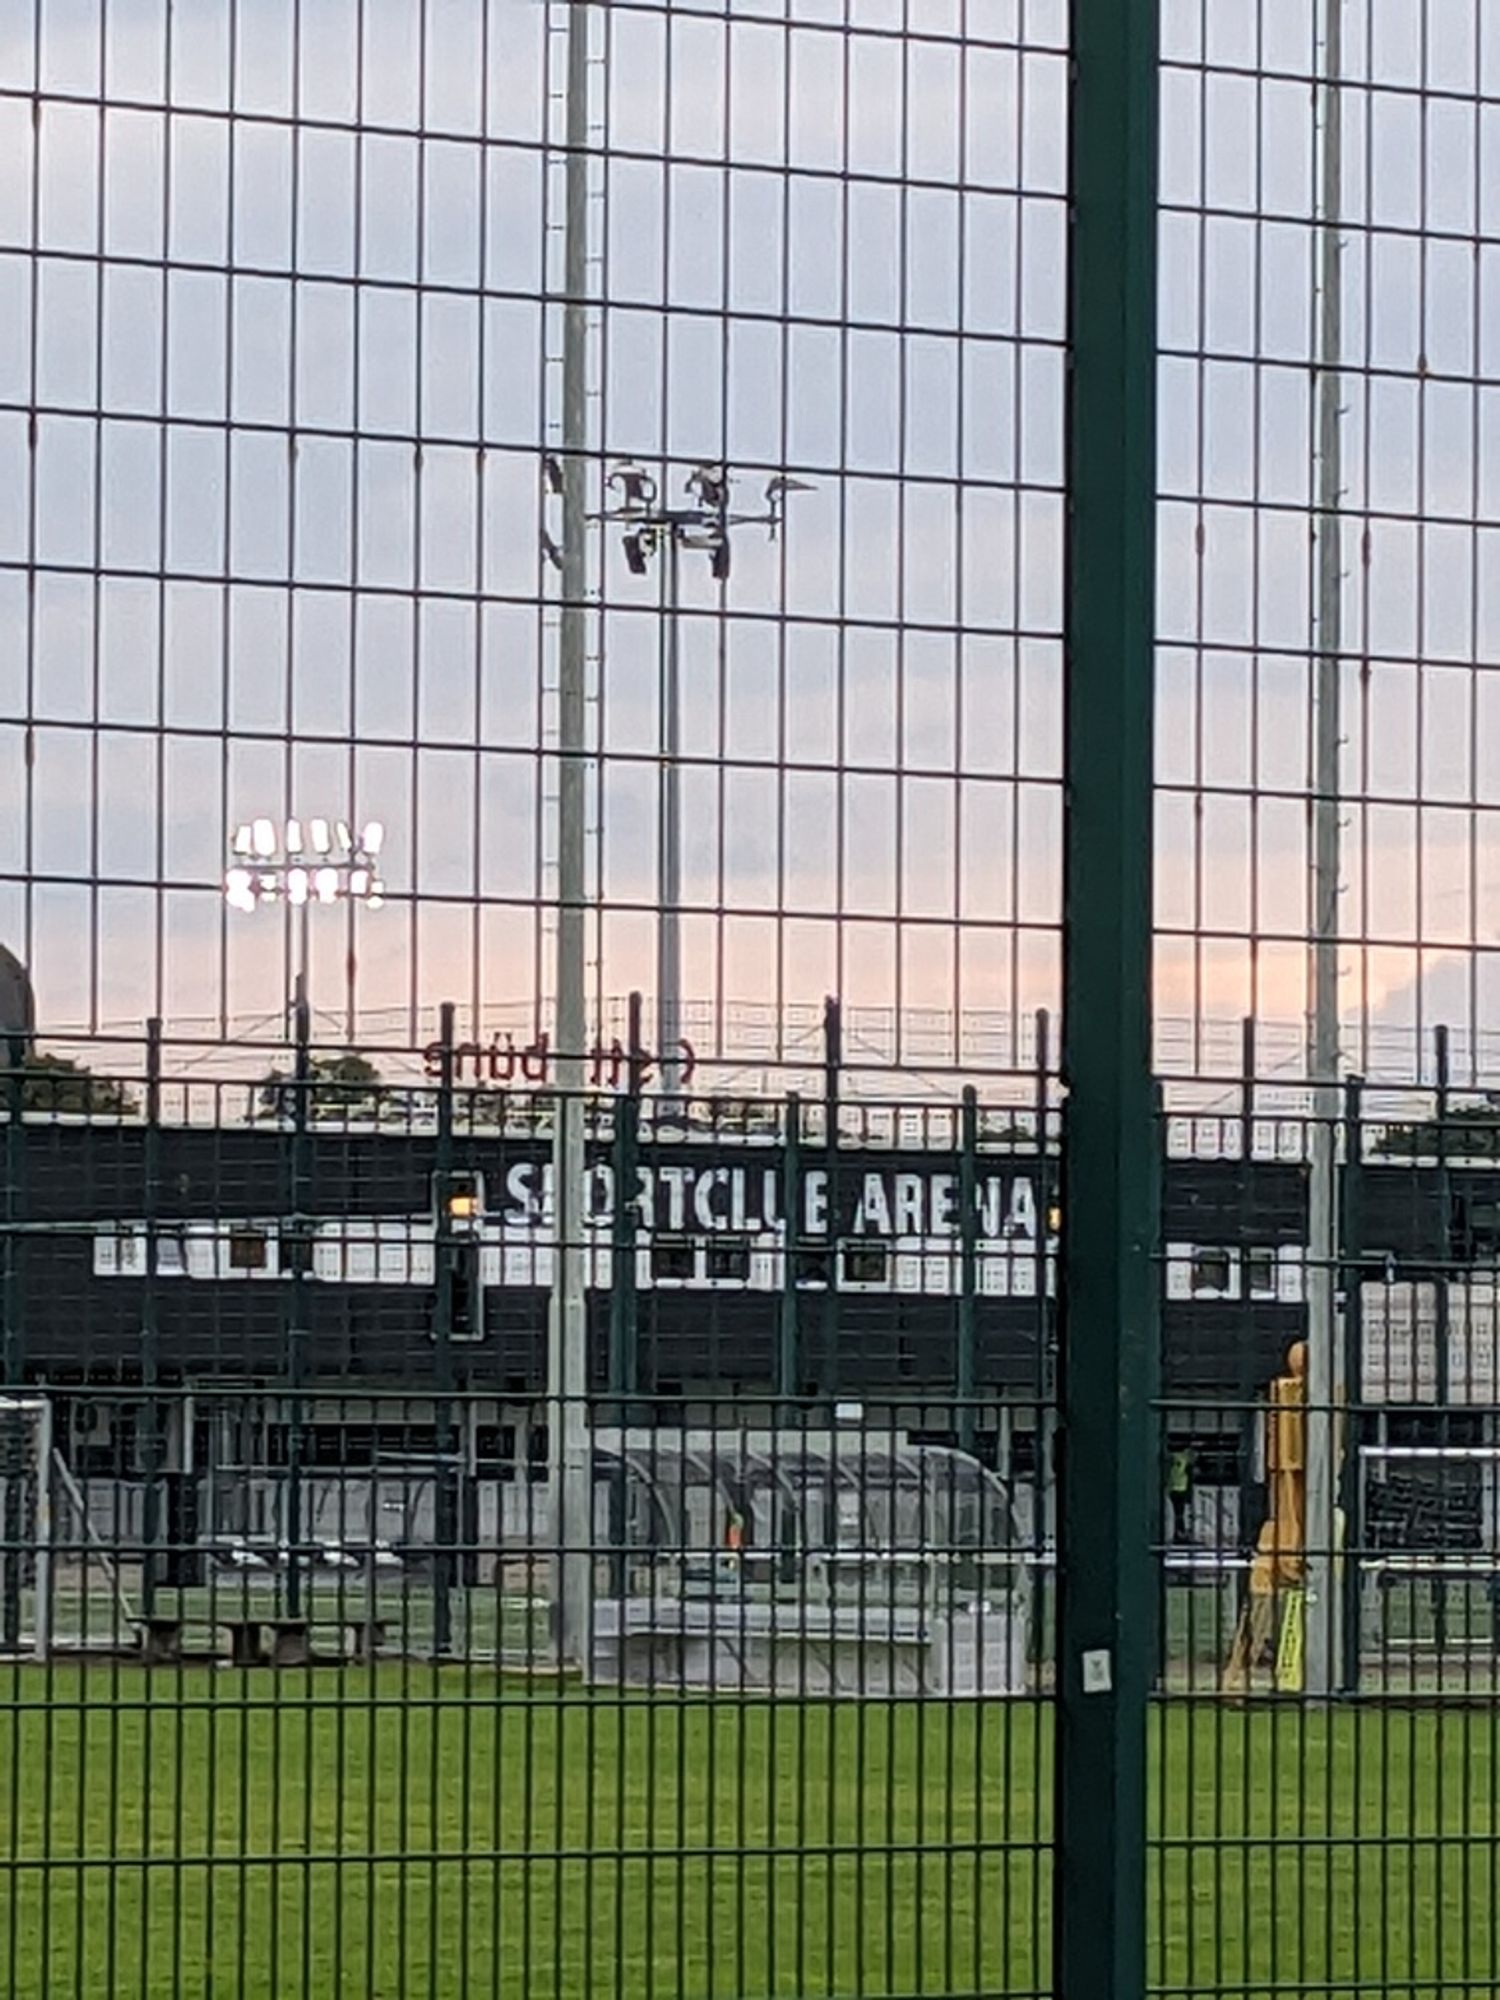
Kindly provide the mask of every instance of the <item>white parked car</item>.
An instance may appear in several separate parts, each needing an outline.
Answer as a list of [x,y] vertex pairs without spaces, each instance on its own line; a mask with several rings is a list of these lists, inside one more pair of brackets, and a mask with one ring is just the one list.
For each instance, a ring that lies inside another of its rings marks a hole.
[[243,1572],[264,1572],[273,1566],[268,1553],[251,1545],[246,1538],[239,1536],[225,1536],[218,1538],[209,1545],[209,1553],[212,1560],[221,1567]]
[[359,1571],[364,1566],[358,1553],[337,1542],[322,1542],[311,1559],[317,1567],[341,1571]]

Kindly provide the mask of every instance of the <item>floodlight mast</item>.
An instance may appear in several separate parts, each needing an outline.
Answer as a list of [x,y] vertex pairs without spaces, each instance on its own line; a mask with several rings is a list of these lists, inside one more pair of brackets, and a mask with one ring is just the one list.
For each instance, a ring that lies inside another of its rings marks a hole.
[[262,906],[281,903],[298,914],[298,962],[291,999],[292,1007],[308,1004],[310,909],[354,901],[374,910],[383,905],[385,886],[379,870],[385,832],[382,822],[370,820],[356,831],[347,820],[291,815],[279,822],[262,815],[240,822],[233,833],[223,887],[227,907],[252,913]]
[[[587,1030],[586,902],[587,654],[588,287],[591,13],[596,0],[558,0],[567,38],[563,118],[564,187],[561,434],[559,448],[542,453],[543,495],[561,504],[560,536],[544,521],[539,524],[539,554],[560,579],[558,670],[557,922],[555,936],[556,1091],[553,1140],[554,1256],[548,1340],[548,1535],[552,1556],[555,1639],[559,1661],[586,1667],[592,1656],[592,1456],[589,1433],[585,1257],[581,1207],[584,1160],[583,1100]],[[656,543],[627,534],[626,557],[634,573],[644,573]],[[768,504],[778,515],[783,495],[802,483],[785,479],[768,489]],[[639,516],[648,489],[624,483],[625,503]],[[721,550],[714,573],[727,575],[727,536]]]
[[1316,567],[1315,683],[1310,892],[1312,945],[1309,1069],[1313,1090],[1309,1178],[1308,1338],[1305,1535],[1305,1688],[1313,1696],[1326,1696],[1342,1683],[1345,1644],[1336,1563],[1340,1405],[1346,1400],[1337,1311],[1336,1123],[1339,1111],[1339,936],[1342,572],[1341,568],[1342,128],[1343,0],[1324,0],[1323,72],[1315,99],[1322,111],[1317,280],[1318,316],[1316,379],[1318,422],[1318,486],[1314,524]]
[[[7,1115],[0,1150],[0,1226],[17,1220],[21,1171],[18,1151],[24,1067],[31,1048],[35,1022],[35,1003],[30,978],[21,960],[0,944],[0,1106]],[[22,1530],[20,1483],[13,1475],[0,1479],[0,1642],[9,1648],[18,1645],[21,1630]],[[21,1315],[18,1263],[9,1248],[9,1231],[0,1227],[0,1389],[18,1389],[22,1378]],[[19,1450],[18,1420],[0,1413],[0,1459],[9,1459]]]
[[545,491],[561,500],[561,546],[542,528],[542,555],[561,575],[558,655],[557,908],[554,993],[556,1058],[553,1143],[554,1256],[548,1330],[548,1485],[555,1643],[559,1661],[587,1671],[592,1652],[592,1449],[590,1439],[585,1250],[581,1212],[584,1153],[585,1045],[587,1041],[587,561],[589,122],[590,0],[569,0],[566,10],[561,450],[543,457]]
[[[240,822],[231,835],[223,891],[227,907],[252,913],[263,906],[282,904],[297,914],[298,960],[289,1009],[296,1060],[293,1098],[292,1199],[298,1241],[305,1241],[306,1144],[311,1068],[309,927],[312,907],[359,903],[376,910],[385,901],[379,861],[386,841],[383,823],[372,819],[357,829],[348,820],[292,814],[279,822],[264,814]],[[297,1616],[302,1607],[302,1472],[301,1361],[306,1335],[306,1262],[300,1254],[293,1264],[285,1381],[288,1401],[286,1609]]]
[[681,1001],[681,828],[680,553],[685,550],[706,554],[712,578],[723,585],[731,573],[733,531],[759,525],[775,540],[783,527],[787,494],[812,490],[811,483],[782,473],[769,479],[761,512],[744,514],[731,510],[732,475],[726,466],[706,461],[693,467],[683,480],[684,499],[678,506],[663,505],[656,477],[633,460],[616,463],[606,483],[619,500],[597,518],[620,527],[626,563],[633,575],[646,575],[653,557],[661,556],[656,1001],[660,1109],[680,1109],[683,1075]]

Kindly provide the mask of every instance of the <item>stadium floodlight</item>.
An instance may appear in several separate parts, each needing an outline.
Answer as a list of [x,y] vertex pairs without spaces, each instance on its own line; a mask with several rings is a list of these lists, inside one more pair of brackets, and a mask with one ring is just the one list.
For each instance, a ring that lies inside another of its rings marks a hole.
[[224,878],[224,897],[231,908],[252,912],[263,904],[283,901],[297,908],[311,902],[326,904],[355,900],[377,909],[384,899],[384,884],[379,873],[379,858],[384,842],[384,825],[372,819],[355,835],[347,821],[315,818],[307,822],[289,816],[281,825],[263,816],[239,824],[230,840],[231,861]]
[[652,545],[645,530],[634,530],[623,537],[623,547],[627,565],[633,575],[642,576],[646,574]]
[[764,508],[754,513],[732,512],[733,475],[726,465],[711,460],[696,464],[683,477],[683,500],[674,506],[661,500],[666,484],[634,460],[621,460],[610,470],[605,487],[618,501],[591,519],[620,527],[623,557],[632,576],[644,577],[658,551],[663,555],[661,603],[657,922],[657,1032],[661,1106],[676,1107],[682,1090],[680,999],[680,895],[681,873],[679,631],[680,615],[680,553],[685,549],[706,555],[711,578],[722,586],[731,576],[733,530],[760,525],[774,542],[783,526],[787,495],[814,490],[811,482],[786,473],[771,475],[764,489]]
[[280,822],[262,814],[239,822],[231,835],[223,891],[228,908],[252,914],[264,905],[283,904],[299,914],[299,968],[296,981],[296,997],[305,998],[308,966],[308,918],[311,907],[355,903],[373,910],[382,907],[385,891],[380,859],[385,843],[385,828],[379,820],[368,820],[356,831],[348,819],[289,815]]
[[686,476],[685,485],[688,491],[696,493],[701,507],[708,512],[723,512],[727,506],[729,485],[724,469],[704,464],[695,468]]
[[620,461],[611,471],[606,482],[609,489],[618,489],[622,497],[618,513],[624,517],[650,515],[656,504],[658,488],[654,477],[644,468],[633,461]]

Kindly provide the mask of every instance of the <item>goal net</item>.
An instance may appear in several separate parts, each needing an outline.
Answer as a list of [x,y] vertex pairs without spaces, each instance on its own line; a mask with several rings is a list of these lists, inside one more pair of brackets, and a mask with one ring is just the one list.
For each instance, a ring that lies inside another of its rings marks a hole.
[[1477,1648],[1495,1657],[1500,1646],[1500,1447],[1490,1443],[1453,1444],[1385,1443],[1360,1446],[1361,1553],[1364,1576],[1365,1642],[1383,1653],[1453,1654]]
[[0,1655],[29,1655],[43,1661],[59,1650],[126,1649],[135,1640],[135,1609],[126,1589],[118,1554],[102,1524],[91,1519],[88,1498],[54,1442],[52,1403],[44,1396],[0,1395]]

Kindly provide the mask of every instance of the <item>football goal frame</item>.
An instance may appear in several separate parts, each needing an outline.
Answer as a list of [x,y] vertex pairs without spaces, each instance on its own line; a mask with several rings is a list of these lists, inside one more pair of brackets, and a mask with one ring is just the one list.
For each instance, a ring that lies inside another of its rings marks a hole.
[[[135,1631],[138,1616],[125,1588],[118,1557],[91,1522],[86,1495],[57,1445],[53,1401],[44,1394],[0,1393],[0,1593],[7,1602],[14,1639],[0,1651],[45,1662],[67,1643],[58,1632],[57,1614],[62,1567],[58,1557],[73,1558],[82,1574],[85,1596],[89,1568],[97,1569],[113,1608],[111,1645],[117,1645],[122,1631]],[[59,1534],[61,1516],[71,1519],[72,1533]],[[27,1441],[18,1455],[12,1441],[18,1432]],[[28,1623],[22,1614],[28,1600],[32,1612]],[[87,1632],[77,1635],[82,1646]]]

